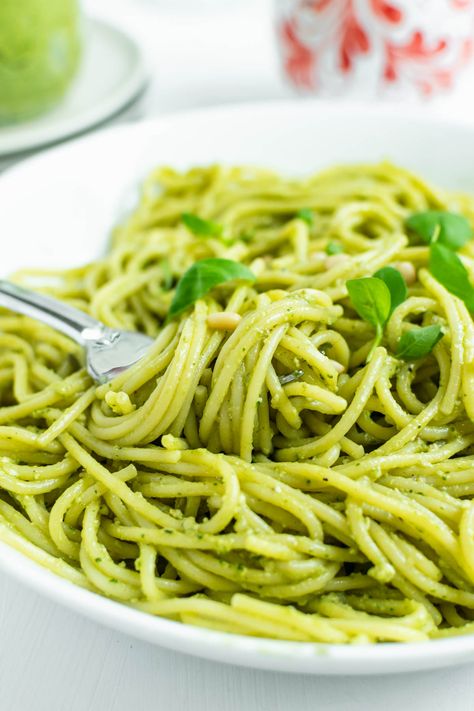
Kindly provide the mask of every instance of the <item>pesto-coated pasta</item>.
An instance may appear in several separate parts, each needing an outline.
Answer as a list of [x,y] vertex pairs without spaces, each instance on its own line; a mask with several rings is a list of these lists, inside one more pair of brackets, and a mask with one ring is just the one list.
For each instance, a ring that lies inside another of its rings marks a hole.
[[[332,643],[410,641],[474,632],[474,323],[466,304],[435,279],[429,268],[430,246],[414,238],[405,224],[410,215],[428,210],[453,211],[474,222],[474,198],[434,189],[406,170],[384,163],[333,168],[307,179],[290,179],[256,168],[211,166],[182,173],[163,167],[147,178],[136,210],[113,233],[108,254],[94,263],[62,272],[23,270],[12,277],[21,285],[39,287],[113,327],[142,331],[156,340],[144,359],[106,385],[94,385],[82,366],[81,348],[48,327],[5,311],[0,311],[0,539],[72,582],[151,614],[227,632],[289,640]],[[409,291],[391,311],[377,345],[373,325],[360,317],[348,294],[347,281],[370,276],[390,264],[404,276]],[[256,281],[226,281],[167,320],[179,280],[195,262],[215,258],[239,262],[251,269]],[[409,360],[396,355],[406,332],[430,326],[431,350]],[[474,244],[466,242],[458,254],[470,274],[474,273]]]

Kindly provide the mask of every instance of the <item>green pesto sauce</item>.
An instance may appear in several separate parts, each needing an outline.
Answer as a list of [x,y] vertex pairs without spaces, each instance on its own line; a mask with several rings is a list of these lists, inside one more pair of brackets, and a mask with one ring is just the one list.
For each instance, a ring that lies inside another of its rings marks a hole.
[[77,0],[0,0],[0,122],[4,122],[28,117],[46,110],[57,102],[66,91],[76,71],[80,56],[79,20]]

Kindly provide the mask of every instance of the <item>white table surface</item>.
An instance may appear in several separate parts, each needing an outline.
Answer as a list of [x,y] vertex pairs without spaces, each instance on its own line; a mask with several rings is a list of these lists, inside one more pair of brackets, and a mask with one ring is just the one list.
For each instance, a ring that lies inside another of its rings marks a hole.
[[[426,711],[466,711],[474,708],[474,670],[472,666],[427,673],[389,677],[337,678],[315,678],[268,673],[215,664],[150,646],[92,623],[38,596],[0,574],[0,711],[211,711],[380,711]],[[278,75],[270,18],[271,0],[87,0],[86,7],[91,13],[114,21],[136,36],[146,51],[151,80],[147,93],[123,120],[193,107],[228,102],[282,98],[288,95]],[[435,102],[426,111],[470,119],[474,105],[474,73],[464,81],[464,90],[448,100]]]

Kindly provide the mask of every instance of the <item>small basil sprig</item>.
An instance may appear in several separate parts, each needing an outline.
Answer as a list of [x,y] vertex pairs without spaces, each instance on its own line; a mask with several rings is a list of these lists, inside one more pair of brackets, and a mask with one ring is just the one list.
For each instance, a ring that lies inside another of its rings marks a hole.
[[407,360],[415,359],[423,357],[429,354],[437,343],[443,336],[442,328],[438,325],[431,325],[425,327],[415,328],[405,332],[401,337],[399,341],[396,355],[400,358]]
[[[406,300],[407,292],[405,281],[398,271],[390,267],[384,267],[371,278],[365,278],[348,281],[347,286],[354,307],[359,315],[374,326],[376,330],[376,337],[367,360],[369,360],[374,350],[381,342],[384,326],[396,306]],[[429,354],[438,341],[442,338],[443,334],[440,325],[429,326],[411,329],[403,334],[398,342],[397,357],[409,360],[423,357]],[[391,273],[396,272],[401,279]]]
[[191,213],[183,213],[181,216],[181,220],[190,232],[197,236],[204,237],[221,237],[223,232],[223,227],[221,224],[208,220],[203,219],[196,215]]
[[448,291],[463,300],[469,310],[474,313],[474,288],[469,279],[469,274],[458,255],[450,249],[435,241],[430,247],[429,268],[431,273],[439,283],[443,285]]
[[413,232],[429,245],[435,241],[453,250],[457,251],[472,238],[473,234],[471,226],[468,220],[461,214],[444,211],[429,210],[411,215],[406,221],[407,228]]
[[242,264],[231,260],[218,258],[209,258],[197,261],[190,267],[179,281],[166,319],[167,323],[192,305],[216,286],[229,281],[240,280],[254,282],[256,278],[252,271]]
[[304,221],[311,227],[314,223],[314,215],[312,210],[308,208],[302,208],[297,211],[296,216],[298,218]]
[[344,246],[341,244],[337,242],[333,241],[329,241],[325,249],[326,254],[330,255],[330,256],[342,253],[344,252]]
[[384,326],[390,316],[391,304],[391,298],[390,291],[385,282],[376,277],[369,277],[357,279],[349,280],[346,284],[353,306],[360,317],[375,327],[376,336],[370,352],[368,356],[368,361],[374,350],[380,343],[382,339]]
[[389,315],[391,315],[397,306],[404,302],[406,300],[408,293],[406,282],[401,273],[397,269],[387,266],[378,270],[373,276],[383,281],[389,289],[391,300],[390,312]]

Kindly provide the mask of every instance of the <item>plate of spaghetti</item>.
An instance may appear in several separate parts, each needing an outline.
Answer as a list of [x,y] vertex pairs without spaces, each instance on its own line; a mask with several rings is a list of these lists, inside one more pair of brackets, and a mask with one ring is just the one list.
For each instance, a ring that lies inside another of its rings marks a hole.
[[155,339],[146,357],[107,384],[94,384],[84,368],[82,349],[50,328],[6,310],[0,310],[0,565],[5,572],[90,618],[151,642],[220,661],[294,672],[344,674],[396,672],[454,664],[474,660],[474,129],[415,116],[394,117],[387,109],[339,108],[319,103],[235,107],[194,112],[103,132],[54,149],[7,172],[0,181],[0,231],[3,236],[2,275],[80,308],[109,326],[142,332]]

